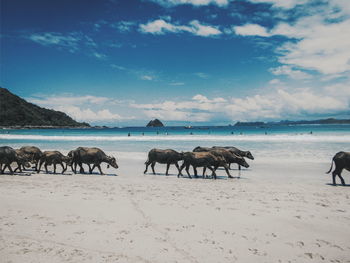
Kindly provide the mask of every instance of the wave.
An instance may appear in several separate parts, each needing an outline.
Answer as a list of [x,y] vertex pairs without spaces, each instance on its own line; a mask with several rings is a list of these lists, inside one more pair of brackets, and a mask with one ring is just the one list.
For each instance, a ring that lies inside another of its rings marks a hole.
[[0,140],[19,140],[42,141],[134,141],[146,142],[149,141],[228,141],[232,142],[234,141],[279,142],[350,142],[350,135],[314,135],[310,134],[298,135],[248,135],[170,135],[148,136],[93,136],[66,136],[68,135],[60,136],[34,135],[0,134]]

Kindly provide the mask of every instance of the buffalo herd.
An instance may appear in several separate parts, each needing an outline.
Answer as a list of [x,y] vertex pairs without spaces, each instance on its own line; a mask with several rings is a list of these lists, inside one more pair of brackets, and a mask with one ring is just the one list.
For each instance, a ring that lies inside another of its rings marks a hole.
[[[10,174],[12,174],[17,171],[21,172],[26,169],[32,166],[35,172],[39,173],[43,165],[47,174],[48,172],[48,166],[53,165],[54,173],[56,173],[56,166],[60,165],[62,169],[61,173],[63,174],[69,166],[74,173],[77,173],[77,167],[79,166],[79,173],[85,173],[83,164],[88,165],[90,175],[96,167],[102,175],[101,163],[107,163],[107,169],[110,165],[117,170],[118,166],[115,157],[106,155],[100,148],[79,147],[70,151],[66,156],[58,151],[41,151],[38,147],[32,146],[25,146],[18,149],[14,149],[8,146],[2,146],[0,149],[0,174],[4,173],[7,168]],[[244,158],[255,160],[250,151],[244,151],[232,146],[224,146],[202,147],[198,146],[189,152],[178,152],[172,149],[153,149],[149,151],[147,160],[145,163],[146,167],[144,173],[147,173],[150,164],[153,174],[155,174],[155,163],[166,164],[166,170],[165,174],[168,176],[170,165],[175,165],[178,171],[178,177],[183,176],[182,171],[185,170],[189,178],[192,178],[189,170],[192,165],[194,176],[198,178],[198,173],[197,168],[203,168],[203,172],[202,177],[205,178],[207,168],[211,171],[211,178],[217,179],[216,171],[220,166],[225,170],[228,177],[232,178],[230,171],[232,163],[236,163],[240,171],[242,166],[248,169],[249,165]],[[332,174],[332,182],[335,186],[337,175],[340,179],[343,186],[345,182],[341,174],[344,169],[350,171],[350,152],[339,152],[333,157],[330,169],[327,173],[332,172],[334,162],[335,168]]]
[[[107,156],[100,148],[79,147],[69,152],[67,156],[58,151],[42,151],[38,148],[34,146],[25,146],[16,150],[8,146],[0,147],[0,174],[3,174],[6,168],[12,173],[30,167],[30,164],[34,165],[33,168],[38,174],[40,171],[43,164],[47,174],[48,172],[48,166],[53,164],[54,172],[56,174],[56,166],[59,165],[62,167],[62,174],[66,171],[68,166],[70,166],[73,172],[77,172],[76,168],[79,164],[81,174],[84,173],[83,164],[88,165],[90,175],[95,168],[98,168],[100,173],[103,174],[100,164],[104,162],[113,167],[118,168],[115,157]],[[12,162],[18,166],[13,170],[11,166]]]

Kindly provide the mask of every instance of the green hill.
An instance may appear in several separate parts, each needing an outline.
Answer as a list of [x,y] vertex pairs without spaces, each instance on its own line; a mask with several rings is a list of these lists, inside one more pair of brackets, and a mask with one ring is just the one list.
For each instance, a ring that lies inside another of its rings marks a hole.
[[51,110],[40,107],[34,104],[30,103],[19,97],[13,94],[9,90],[0,87],[0,126],[9,127],[17,126],[24,127],[48,127],[52,126],[57,127],[90,127],[90,124],[77,122],[70,117],[64,113],[59,111]]

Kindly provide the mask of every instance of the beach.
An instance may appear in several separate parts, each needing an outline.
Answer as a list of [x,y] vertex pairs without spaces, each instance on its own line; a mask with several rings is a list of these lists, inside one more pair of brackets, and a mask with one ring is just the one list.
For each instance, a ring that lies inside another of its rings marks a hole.
[[[0,175],[0,262],[350,262],[350,187],[331,186],[331,176],[324,173],[329,170],[331,160],[302,158],[296,159],[262,155],[254,161],[249,161],[250,167],[239,172],[234,164],[231,174],[240,178],[228,179],[223,170],[218,171],[218,179],[178,178],[175,167],[171,167],[169,176],[164,175],[165,165],[156,165],[156,175],[143,173],[147,152],[108,152],[117,157],[119,169],[103,167],[104,175],[73,174],[70,170],[64,175],[58,174],[6,175]],[[344,171],[343,178],[349,183],[349,173]]]

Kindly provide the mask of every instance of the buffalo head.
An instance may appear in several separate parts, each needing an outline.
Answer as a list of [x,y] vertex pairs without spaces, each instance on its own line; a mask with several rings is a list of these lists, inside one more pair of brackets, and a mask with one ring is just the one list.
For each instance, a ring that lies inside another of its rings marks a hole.
[[254,160],[254,158],[250,151],[247,151],[246,153],[246,157],[252,160]]
[[245,160],[243,157],[239,157],[237,160],[237,163],[242,166],[246,168],[250,167],[249,166],[249,165]]
[[[117,169],[118,167],[117,162],[116,164],[116,159],[113,157],[108,157],[107,159],[107,163],[113,167],[113,168]],[[109,168],[109,166],[106,167]]]

